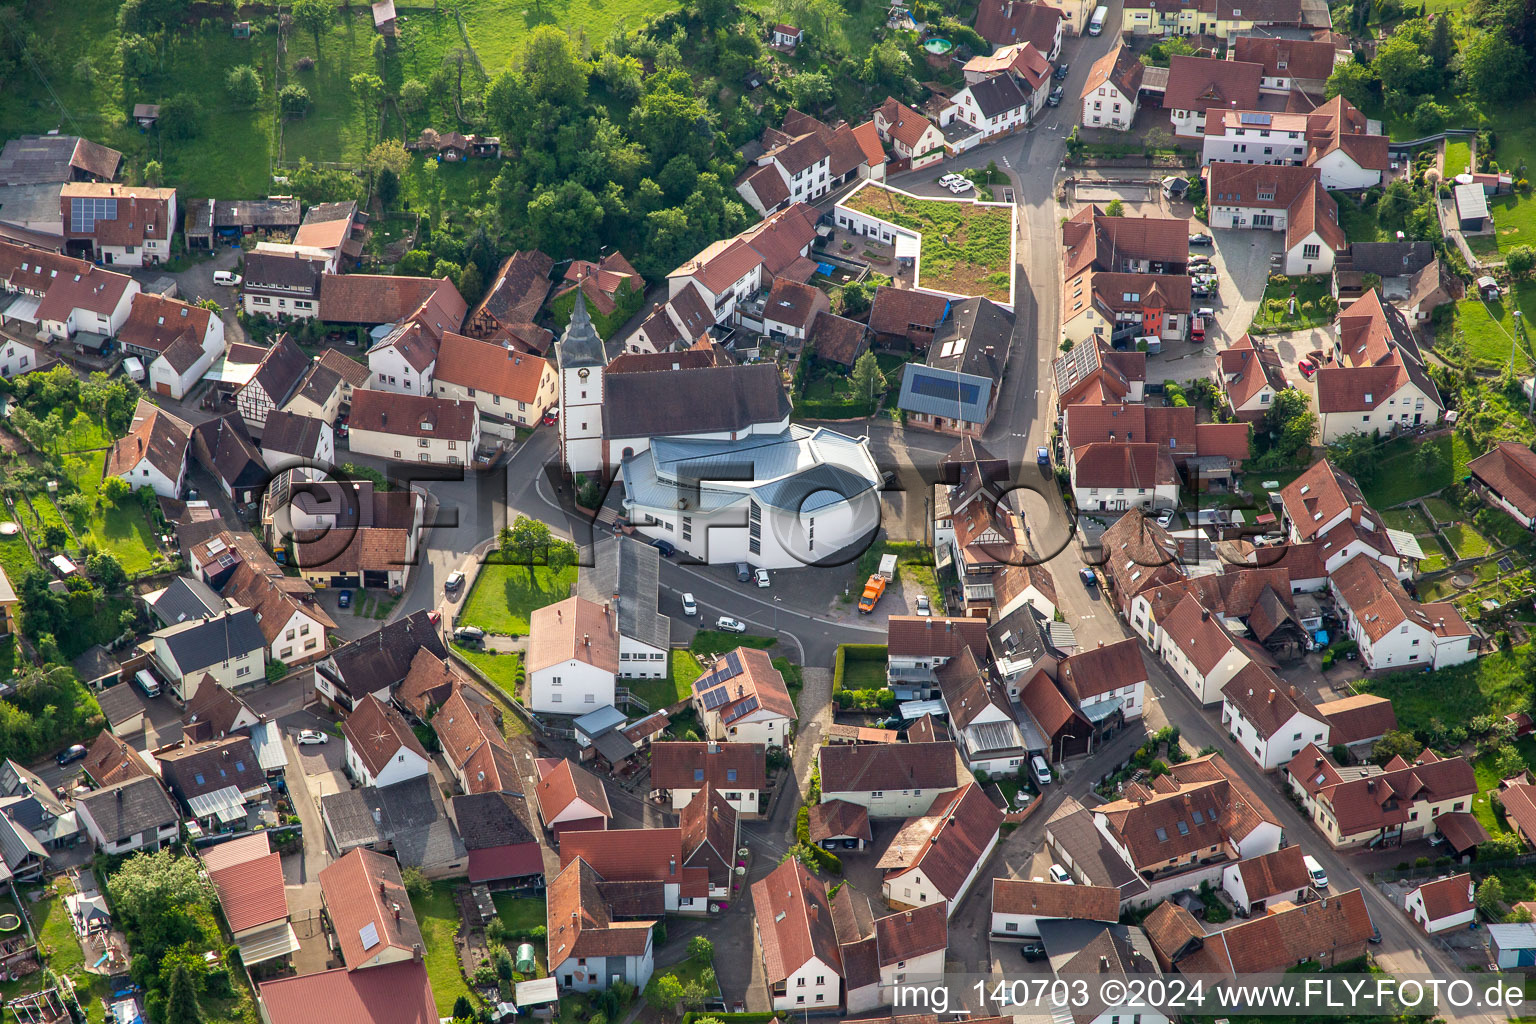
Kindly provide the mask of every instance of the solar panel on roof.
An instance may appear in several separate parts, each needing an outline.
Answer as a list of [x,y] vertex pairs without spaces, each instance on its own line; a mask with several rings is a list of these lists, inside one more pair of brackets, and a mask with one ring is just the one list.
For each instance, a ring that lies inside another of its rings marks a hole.
[[728,695],[727,688],[722,686],[705,693],[702,698],[706,710],[710,710],[720,706],[728,702]]
[[759,702],[757,696],[750,696],[731,709],[724,717],[723,721],[728,724],[758,708]]
[[375,922],[371,921],[359,929],[359,935],[364,951],[366,951],[379,944],[379,938]]
[[1506,555],[1500,558],[1497,563],[1498,568],[1503,571],[1508,572],[1513,570],[1514,564],[1511,557]]
[[731,651],[725,657],[725,666],[729,673],[726,678],[734,677],[742,672],[742,667],[739,651]]
[[921,396],[973,404],[978,400],[980,392],[978,385],[956,381],[951,379],[919,374],[914,380],[911,388],[912,392]]
[[1243,124],[1268,125],[1272,123],[1272,119],[1269,114],[1259,113],[1241,113],[1239,121]]

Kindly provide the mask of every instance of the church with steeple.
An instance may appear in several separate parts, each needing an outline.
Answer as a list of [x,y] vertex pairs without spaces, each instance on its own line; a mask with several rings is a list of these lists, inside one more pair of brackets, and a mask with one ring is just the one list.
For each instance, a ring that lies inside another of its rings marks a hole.
[[558,422],[562,463],[570,473],[596,473],[605,471],[603,417],[604,381],[608,360],[604,344],[590,318],[583,291],[578,286],[570,321],[556,345],[556,359],[558,368],[560,413]]

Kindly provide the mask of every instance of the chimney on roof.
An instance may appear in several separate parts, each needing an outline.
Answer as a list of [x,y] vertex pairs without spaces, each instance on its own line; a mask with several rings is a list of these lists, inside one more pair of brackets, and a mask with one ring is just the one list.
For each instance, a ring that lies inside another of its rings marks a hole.
[[1201,615],[1202,621],[1208,621],[1210,618],[1210,610],[1202,608],[1202,613]]
[[1350,503],[1350,511],[1349,513],[1351,522],[1358,524],[1361,519],[1361,515],[1363,506],[1361,502],[1356,501]]
[[1273,703],[1275,699],[1276,695],[1275,688],[1271,687],[1268,692],[1267,699],[1269,703]]
[[585,633],[583,635],[583,643],[585,647],[590,647],[590,635]]
[[423,960],[423,947],[421,943],[413,944],[413,959],[418,963]]

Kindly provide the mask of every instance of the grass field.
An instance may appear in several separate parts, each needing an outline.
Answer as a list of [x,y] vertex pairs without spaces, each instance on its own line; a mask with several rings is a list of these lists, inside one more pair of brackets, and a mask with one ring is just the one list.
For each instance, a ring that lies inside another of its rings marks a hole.
[[1530,311],[1536,310],[1536,283],[1525,282],[1516,286],[1512,300],[1503,298],[1485,303],[1474,296],[1456,303],[1456,329],[1462,338],[1469,358],[1476,364],[1489,368],[1502,367],[1508,362],[1514,333],[1514,310]]
[[765,649],[771,648],[777,641],[772,638],[749,634],[741,634],[712,630],[700,630],[695,635],[689,649],[695,654],[701,656],[712,656],[742,647]]
[[[1449,486],[1466,475],[1466,465],[1474,456],[1460,432],[1420,441],[1402,438],[1389,442],[1380,449],[1375,480],[1361,487],[1373,507],[1384,510]],[[1441,449],[1440,471],[1426,476],[1418,467],[1415,448],[1420,444],[1433,444]]]
[[1437,497],[1425,498],[1424,505],[1435,521],[1441,523],[1453,522],[1460,518],[1460,514],[1456,508],[1443,498]]
[[849,690],[881,689],[887,685],[887,666],[885,660],[860,660],[850,659],[845,662],[843,688]]
[[77,411],[61,438],[59,450],[63,453],[78,452],[109,447],[113,440],[111,433],[102,422],[89,416],[83,411]]
[[1419,538],[1420,547],[1425,551],[1425,557],[1418,562],[1418,570],[1422,573],[1430,573],[1446,569],[1450,563],[1442,543],[1437,536]]
[[[114,555],[127,573],[131,576],[149,571],[159,556],[154,531],[138,501],[129,501],[118,507],[94,507],[86,523],[86,532],[99,548]],[[65,459],[65,469],[75,486],[94,501],[98,499],[106,453],[97,452],[83,457]]]
[[479,1000],[470,989],[460,970],[454,939],[459,926],[459,918],[450,883],[439,882],[433,884],[430,894],[424,898],[412,898],[411,903],[423,937],[426,967],[439,1013],[444,1017],[451,1017],[455,999],[464,995],[478,1006]]
[[[1329,292],[1329,284],[1324,277],[1288,277],[1281,283],[1271,283],[1267,285],[1261,306],[1257,310],[1252,327],[1269,330],[1298,329],[1330,318],[1315,310],[1310,316],[1301,308],[1308,302],[1314,303]],[[1264,307],[1270,300],[1277,300],[1286,305],[1277,315]],[[1293,294],[1296,302],[1296,313],[1294,317],[1289,314],[1289,301]]]
[[1003,207],[977,205],[963,199],[959,201],[918,199],[883,188],[865,187],[853,195],[850,207],[919,233],[922,237],[917,274],[922,286],[954,293],[983,296],[994,301],[1012,303],[1009,270],[1012,252],[1012,214]]
[[571,565],[557,574],[542,566],[520,566],[489,564],[483,566],[458,618],[458,623],[478,626],[486,631],[520,636],[529,633],[529,617],[534,610],[568,598],[576,578],[577,568]]
[[1442,527],[1441,533],[1459,559],[1477,558],[1487,555],[1491,550],[1491,546],[1485,538],[1470,526],[1460,523],[1453,523]]
[[675,650],[670,653],[670,673],[668,677],[659,679],[620,681],[620,685],[627,685],[632,693],[654,710],[689,699],[692,693],[692,687],[703,671],[698,659],[689,651]]
[[21,580],[27,572],[37,566],[24,540],[18,535],[13,537],[0,537],[0,566],[14,587],[19,586]]
[[1405,531],[1418,535],[1430,533],[1432,529],[1431,525],[1421,512],[1414,508],[1391,509],[1382,513],[1382,517],[1388,527]]
[[[83,134],[123,152],[134,169],[155,158],[184,195],[241,198],[269,194],[274,161],[357,162],[365,152],[371,130],[350,91],[349,76],[359,72],[379,73],[392,93],[406,77],[427,82],[449,54],[468,42],[489,78],[511,67],[528,32],[538,24],[554,24],[598,44],[619,23],[636,26],[646,17],[678,6],[670,0],[541,0],[518,6],[495,0],[466,0],[399,7],[401,35],[381,69],[373,57],[374,33],[368,4],[338,5],[337,18],[316,49],[314,36],[300,29],[290,30],[282,59],[283,82],[298,82],[309,91],[313,105],[308,117],[284,124],[280,149],[275,97],[280,57],[271,15],[241,13],[256,29],[249,39],[234,39],[227,22],[213,17],[168,37],[158,69],[141,81],[125,78],[116,49],[118,0],[76,0],[63,18],[47,7],[26,8],[19,29],[35,34],[34,64],[10,77],[0,98],[0,120],[12,134],[58,130]],[[192,94],[200,104],[199,133],[188,141],[170,141],[140,130],[126,115],[135,102],[159,102],[178,93]],[[255,66],[263,84],[262,97],[254,109],[235,109],[222,88],[228,70],[239,65]],[[452,96],[441,95],[406,125],[392,112],[386,123],[387,135],[413,135],[429,123],[450,123]],[[465,93],[481,91],[478,73],[470,63],[465,72]],[[317,60],[312,71],[298,71],[294,64],[304,56]],[[92,73],[79,72],[84,60]]]
[[1526,676],[1525,667],[1532,652],[1528,644],[1506,652],[1498,652],[1471,662],[1432,672],[1408,671],[1364,680],[1356,684],[1359,689],[1391,699],[1401,729],[1426,735],[1435,730],[1436,726],[1467,722],[1481,714],[1501,715],[1530,708],[1534,680]]
[[1470,166],[1471,157],[1470,142],[1464,140],[1446,141],[1444,156],[1444,178],[1449,179],[1467,171]]
[[1340,224],[1344,229],[1349,242],[1379,242],[1389,240],[1389,233],[1380,227],[1374,206],[1368,210],[1361,206],[1353,197],[1346,193],[1335,193],[1334,196],[1338,203]]

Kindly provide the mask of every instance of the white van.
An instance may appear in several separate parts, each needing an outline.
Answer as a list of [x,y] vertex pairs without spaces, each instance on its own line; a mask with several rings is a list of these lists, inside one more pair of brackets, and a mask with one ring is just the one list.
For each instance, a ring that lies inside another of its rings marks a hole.
[[140,670],[135,673],[135,679],[138,685],[145,695],[152,698],[160,696],[162,690],[159,682],[148,670]]
[[1311,855],[1304,855],[1304,865],[1311,881],[1313,886],[1321,892],[1326,893],[1329,886],[1329,881],[1325,871],[1317,860]]
[[238,287],[242,282],[242,277],[230,271],[219,270],[214,272],[213,277],[214,284],[222,286]]
[[1037,784],[1043,787],[1051,784],[1053,780],[1048,764],[1040,755],[1033,755],[1030,762]]
[[1089,24],[1088,31],[1089,36],[1099,36],[1102,32],[1109,13],[1109,9],[1107,5],[1096,7]]

